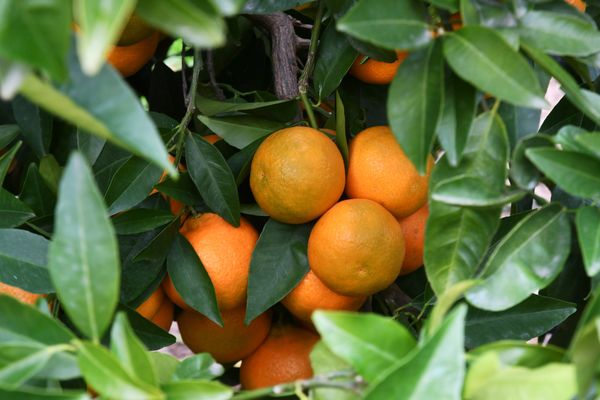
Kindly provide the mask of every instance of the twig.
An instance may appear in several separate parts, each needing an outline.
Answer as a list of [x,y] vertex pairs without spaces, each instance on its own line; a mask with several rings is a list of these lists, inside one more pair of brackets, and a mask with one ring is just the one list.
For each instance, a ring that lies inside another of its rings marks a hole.
[[43,229],[29,222],[25,222],[26,227],[27,226],[36,232],[45,237],[48,239],[51,239],[52,235],[50,233]]
[[195,102],[200,70],[201,68],[200,55],[200,51],[194,48],[194,64],[192,74],[192,81],[188,96],[189,100],[187,106],[186,112],[182,120],[177,129],[175,136],[177,137],[176,154],[174,165],[178,166],[181,160],[184,140],[188,125],[196,109]]
[[209,78],[209,81],[217,99],[222,101],[226,98],[224,93],[217,83],[216,78],[214,67],[214,59],[212,50],[208,50],[205,52],[206,58],[206,66]]
[[185,50],[186,49],[182,48],[181,57],[181,70],[182,84],[182,88],[184,100],[184,104],[188,107],[189,102],[187,78],[187,67],[185,59],[186,55],[185,54]]
[[315,18],[313,29],[311,35],[310,43],[307,60],[298,83],[298,91],[303,102],[311,125],[314,129],[318,129],[318,127],[313,110],[307,95],[308,85],[308,81],[312,74],[314,67],[318,43],[320,32],[321,22],[323,15],[325,5],[323,1],[320,1]]

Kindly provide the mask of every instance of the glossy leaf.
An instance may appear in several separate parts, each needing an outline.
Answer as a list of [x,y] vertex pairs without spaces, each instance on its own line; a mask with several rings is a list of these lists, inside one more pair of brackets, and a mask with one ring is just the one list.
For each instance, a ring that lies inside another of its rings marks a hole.
[[3,2],[0,11],[2,22],[0,26],[0,57],[24,63],[46,71],[56,80],[63,80],[66,76],[66,58],[70,42],[69,38],[71,17],[71,3],[58,0],[52,0],[46,1],[41,4],[35,0],[11,0]]
[[109,325],[118,300],[119,280],[120,273],[118,251],[114,230],[107,216],[102,198],[95,184],[90,168],[80,153],[73,153],[69,159],[60,184],[58,201],[56,212],[54,236],[50,245],[48,258],[50,275],[62,307],[76,326],[88,337],[98,340]]
[[180,173],[179,177],[176,181],[169,178],[166,179],[155,187],[158,191],[176,200],[188,205],[199,205],[204,203],[194,183],[190,177],[189,173]]
[[[337,371],[343,371],[350,370],[351,366],[335,354],[327,347],[323,341],[319,341],[313,348],[310,354],[311,365],[315,375],[323,375],[329,373],[334,373]],[[335,388],[314,388],[311,393],[314,400],[357,400],[360,398],[357,393],[349,390],[342,390]]]
[[161,384],[166,383],[171,381],[176,369],[180,362],[177,358],[172,355],[166,353],[158,352],[151,352],[150,356],[154,365],[154,369],[157,371],[158,379]]
[[498,112],[505,125],[511,149],[514,149],[517,144],[521,139],[538,131],[541,114],[541,110],[524,107],[514,106],[507,103],[503,103],[499,107]]
[[267,136],[263,136],[248,145],[227,159],[227,162],[234,175],[238,187],[249,175],[252,161],[254,155],[261,143],[265,140]]
[[519,187],[528,190],[533,190],[537,185],[540,178],[540,174],[531,161],[526,157],[526,150],[530,148],[545,147],[549,147],[553,146],[551,138],[545,135],[538,134],[534,134],[519,141],[515,148],[511,162],[510,176],[515,184]]
[[135,335],[124,313],[121,312],[117,314],[111,332],[111,340],[110,344],[112,352],[120,362],[122,367],[127,371],[129,375],[149,385],[156,386],[158,383],[156,374],[153,368],[153,364],[148,353],[141,342]]
[[374,314],[363,314],[347,312],[314,311],[312,319],[323,341],[333,353],[351,365],[368,381],[373,383],[393,364],[399,362],[416,347],[416,341],[408,330],[394,320]]
[[348,164],[349,151],[348,146],[348,141],[346,129],[346,113],[343,101],[338,91],[336,91],[336,101],[335,103],[336,107],[335,111],[336,121],[336,133],[335,138],[336,144],[342,156],[347,170]]
[[29,206],[38,217],[49,216],[53,214],[56,203],[56,195],[49,187],[39,172],[37,166],[32,163],[27,170],[27,173],[24,180],[21,192],[19,196],[20,200]]
[[544,52],[559,55],[586,56],[600,51],[600,34],[595,25],[575,16],[554,12],[530,10],[519,21],[519,32],[520,36],[527,39],[529,43]]
[[599,338],[600,320],[597,318],[581,326],[571,344],[569,351],[570,357],[576,369],[577,385],[580,398],[584,397],[590,390],[593,386],[597,378],[596,366],[600,360],[600,342]]
[[535,108],[546,108],[546,102],[535,73],[524,58],[507,44],[497,32],[486,28],[475,26],[466,26],[459,30],[451,33],[444,41],[444,53],[447,61],[457,75],[481,90],[512,104]]
[[196,252],[187,239],[180,235],[177,235],[171,247],[167,260],[167,266],[169,274],[177,291],[188,305],[209,318],[217,324],[222,325],[222,320],[218,307],[214,287],[209,276]]
[[590,133],[586,132],[579,135],[575,138],[579,145],[583,147],[589,153],[597,158],[600,158],[600,135],[596,132]]
[[121,166],[114,175],[108,188],[105,194],[105,199],[108,206],[108,213],[112,215],[131,208],[139,203],[148,196],[154,186],[159,180],[163,172],[157,167],[144,160],[140,159],[136,157],[132,157]]
[[173,380],[196,380],[194,379],[210,380],[220,376],[226,371],[221,364],[217,363],[211,355],[207,353],[202,353],[183,359],[178,365],[173,376]]
[[0,187],[0,228],[10,228],[18,226],[24,223],[30,219],[35,215],[31,209],[24,203],[18,199],[11,193]]
[[6,153],[0,155],[0,185],[3,183],[8,172],[13,164],[14,157],[21,146],[23,142],[17,142],[14,146],[9,149]]
[[525,154],[535,166],[567,192],[576,196],[595,199],[600,199],[600,176],[594,172],[600,170],[600,161],[587,155],[570,151],[563,151],[553,148],[526,149]]
[[458,177],[449,179],[442,182],[436,186],[435,191],[432,195],[432,199],[446,204],[467,207],[497,207],[520,200],[527,192],[518,190],[510,190],[499,194],[494,190],[487,187],[487,182],[479,178],[460,176]]
[[246,2],[246,0],[211,0],[212,5],[223,15],[230,16],[235,14],[240,11],[240,9]]
[[169,211],[163,210],[147,209],[142,208],[138,209],[133,209],[115,216],[112,220],[113,225],[117,234],[122,235],[136,234],[148,231],[165,225],[171,222],[174,218],[173,214]]
[[208,48],[217,47],[223,45],[225,40],[225,25],[223,20],[217,16],[211,5],[206,2],[198,2],[190,0],[145,0],[137,3],[136,12],[137,14],[152,25],[177,37],[182,37],[185,41],[191,45],[202,48]]
[[110,352],[105,348],[99,345],[88,342],[78,342],[78,362],[83,375],[87,383],[96,391],[103,396],[117,400],[127,400],[135,398],[146,399],[163,399],[164,397],[160,390],[144,383],[131,376],[121,365],[118,359]]
[[82,69],[87,75],[92,75],[98,72],[105,61],[106,55],[119,37],[135,7],[135,0],[111,0],[107,2],[101,2],[82,0],[77,0],[73,2],[75,19],[78,25],[78,39],[76,42],[78,55],[82,65]]
[[445,72],[445,80],[443,92],[443,106],[439,122],[436,129],[437,137],[445,151],[446,156],[450,165],[456,166],[460,160],[467,143],[468,135],[475,115],[476,107],[476,90],[449,70]]
[[196,104],[202,115],[210,117],[219,114],[247,111],[258,110],[293,103],[292,100],[251,101],[245,101],[244,99],[240,98],[229,99],[225,101],[216,100],[208,97],[198,96],[196,99]]
[[262,118],[243,115],[239,116],[213,117],[208,117],[200,115],[198,119],[212,131],[217,133],[221,137],[229,144],[235,148],[242,149],[258,139],[284,127],[283,123]]
[[190,134],[186,139],[185,144],[185,151],[187,164],[190,175],[202,198],[209,208],[222,217],[233,226],[239,226],[240,222],[240,206],[236,183],[232,173],[223,156],[214,146],[204,140]]
[[12,102],[13,114],[19,126],[24,141],[34,152],[39,159],[48,154],[50,143],[52,139],[53,121],[52,115],[46,112],[35,104],[29,101],[21,96],[17,96]]
[[188,381],[178,381],[168,383],[162,386],[162,390],[166,393],[167,399],[172,400],[204,399],[209,400],[226,400],[231,398],[233,394],[233,389],[219,382],[215,382],[198,380],[190,380]]
[[48,240],[40,236],[27,231],[14,229],[0,229],[0,281],[36,293],[49,293],[54,291],[47,268],[47,264]]
[[128,320],[135,334],[149,350],[158,350],[174,344],[176,342],[176,338],[164,330],[142,316],[134,310],[125,307],[121,307],[120,310],[126,312]]
[[243,13],[257,14],[261,14],[290,9],[305,3],[307,0],[279,0],[275,1],[271,0],[247,0],[243,9]]
[[57,88],[32,75],[27,76],[21,87],[21,93],[32,102],[86,131],[107,139],[119,146],[154,163],[173,174],[175,170],[168,159],[168,155],[154,124],[142,107],[137,97],[115,70],[107,66],[103,67],[97,75],[90,77],[84,75],[74,55],[71,55],[69,63],[69,81]]
[[0,148],[4,148],[17,138],[20,132],[18,125],[10,124],[2,124],[0,127]]
[[7,343],[5,344],[0,344],[0,385],[6,387],[18,387],[28,380],[36,375],[40,370],[44,368],[55,350],[51,347],[40,347],[28,345]]
[[358,53],[352,46],[345,35],[337,31],[335,23],[331,22],[324,30],[320,39],[313,75],[313,83],[316,92],[319,99],[323,99],[329,96],[338,87],[354,61]]
[[528,340],[546,333],[562,322],[576,311],[576,304],[552,298],[541,296],[533,295],[524,301],[506,310],[499,312],[493,312],[485,311],[474,308],[469,309],[465,327],[465,344],[468,349],[496,341],[509,339],[522,340]]
[[437,41],[422,50],[411,52],[407,58],[402,63],[390,87],[387,103],[387,111],[390,125],[394,135],[409,159],[413,162],[420,174],[424,175],[427,168],[427,161],[431,151],[438,121],[441,114],[443,99],[443,60],[441,42]]
[[83,391],[66,390],[44,389],[25,387],[16,389],[0,388],[0,397],[4,400],[89,400],[90,398],[87,392]]
[[307,254],[308,238],[313,224],[288,225],[269,218],[260,235],[252,256],[248,281],[247,306],[245,322],[248,323],[285,297],[302,279],[309,270]]
[[480,276],[483,282],[470,290],[466,296],[469,302],[478,308],[493,311],[500,311],[514,306],[527,298],[533,292],[544,288],[550,284],[559,273],[570,251],[570,224],[564,211],[557,205],[550,205],[530,214],[518,223],[500,242],[494,250],[483,268]]
[[519,366],[529,368],[536,368],[554,362],[561,362],[565,356],[565,350],[556,346],[548,345],[539,345],[527,343],[523,341],[508,340],[498,341],[478,347],[470,351],[469,355],[476,357],[483,355],[490,352],[495,353],[498,357],[500,364],[508,366]]
[[400,2],[392,0],[380,0],[377,7],[372,7],[372,2],[368,0],[359,0],[337,23],[338,30],[365,41],[391,50],[400,49],[414,49],[428,43],[432,38],[428,26],[423,19],[424,10],[422,4],[416,1],[410,0]]
[[[402,399],[461,399],[461,389],[465,374],[464,339],[464,321],[467,307],[463,305],[454,310],[447,318],[437,332],[425,343],[407,360],[401,360],[392,365],[371,384],[365,394],[365,399],[374,400],[387,398]],[[403,384],[399,385],[400,380]]]
[[154,236],[145,245],[133,259],[135,262],[144,261],[148,261],[153,262],[157,261],[161,263],[165,260],[173,242],[174,241],[181,223],[178,217],[174,217],[170,223],[158,230]]
[[579,244],[588,276],[592,277],[596,275],[600,272],[600,208],[589,206],[578,209],[575,219]]

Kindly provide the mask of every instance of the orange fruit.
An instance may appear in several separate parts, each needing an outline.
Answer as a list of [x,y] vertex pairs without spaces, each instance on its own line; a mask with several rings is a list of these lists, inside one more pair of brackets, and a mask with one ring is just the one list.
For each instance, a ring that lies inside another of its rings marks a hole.
[[155,30],[147,24],[140,18],[137,15],[133,14],[129,19],[117,43],[120,46],[126,46],[131,45],[145,39],[153,34]]
[[405,251],[401,226],[391,213],[374,201],[363,199],[352,199],[339,202],[320,218],[310,234],[308,244],[308,258],[311,269],[324,284],[335,292],[348,296],[369,296],[388,287],[397,277],[401,269]]
[[310,270],[303,279],[281,302],[290,312],[303,323],[312,327],[311,317],[313,312],[318,309],[329,310],[341,310],[354,311],[359,309],[366,300],[366,296],[347,296],[341,295],[333,291],[323,284],[319,278]]
[[345,169],[342,157],[334,142],[323,133],[315,129],[297,126],[275,132],[262,142],[254,156],[251,166],[250,179],[250,186],[257,203],[265,212],[278,221],[291,224],[305,223],[318,217],[335,204],[343,192],[345,181]]
[[151,321],[165,330],[169,330],[170,327],[173,321],[173,315],[174,309],[173,304],[167,297],[162,287],[160,285],[141,305],[136,308],[136,311],[145,318]]
[[31,304],[35,304],[38,298],[40,298],[42,295],[29,292],[17,287],[13,286],[0,282],[0,294],[5,294],[10,296],[24,303]]
[[178,316],[178,324],[183,341],[194,353],[209,352],[218,362],[223,363],[237,362],[255,351],[268,335],[271,324],[271,317],[269,312],[261,314],[248,325],[244,325],[245,307],[240,307],[236,309],[222,312],[223,327],[219,326],[204,316],[194,311],[185,310]]
[[272,329],[268,337],[258,349],[248,357],[243,359],[240,371],[240,379],[243,388],[249,390],[312,377],[313,373],[309,357],[311,350],[319,339],[318,335],[307,330],[291,326],[285,326]]
[[425,228],[427,219],[429,215],[428,205],[426,204],[411,215],[399,220],[403,234],[405,246],[405,256],[400,275],[404,275],[414,271],[423,265],[425,234]]
[[156,32],[146,38],[133,44],[126,46],[114,46],[108,54],[108,62],[124,77],[128,77],[139,71],[153,56],[158,44],[159,38],[159,34]]
[[421,176],[406,155],[394,137],[389,127],[385,126],[374,126],[361,131],[349,144],[349,159],[346,192],[350,198],[361,198],[373,200],[381,204],[398,218],[410,215],[420,208],[427,200],[429,175],[434,163],[433,157],[429,156],[427,172],[425,176]]
[[[242,217],[238,228],[234,227],[216,214],[206,213],[197,217],[187,219],[180,231],[195,249],[214,286],[219,307],[221,311],[235,309],[245,304],[251,256],[258,239],[258,234],[254,228],[246,219]],[[177,292],[170,278],[167,278],[165,284],[166,293],[173,302],[184,309],[190,309]]]
[[577,9],[581,12],[585,12],[586,8],[586,4],[584,1],[580,0],[565,0],[566,2]]
[[222,139],[221,137],[215,134],[209,134],[211,135],[202,136],[203,139],[212,144]]
[[364,55],[359,55],[354,62],[350,69],[350,74],[354,77],[365,83],[382,85],[391,83],[395,75],[397,70],[400,65],[408,55],[408,52],[404,51],[397,51],[397,59],[391,63],[380,61],[370,58],[363,63]]
[[458,30],[462,28],[463,26],[461,13],[457,12],[450,15],[449,20],[451,26],[454,31]]

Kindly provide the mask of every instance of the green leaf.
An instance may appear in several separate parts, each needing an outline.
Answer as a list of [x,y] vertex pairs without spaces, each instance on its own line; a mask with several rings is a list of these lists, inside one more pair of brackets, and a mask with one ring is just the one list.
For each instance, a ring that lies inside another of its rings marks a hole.
[[554,12],[529,10],[519,21],[519,35],[542,52],[558,55],[585,56],[600,51],[600,34],[595,25],[575,16]]
[[399,2],[394,0],[379,0],[377,7],[373,7],[372,1],[366,0],[359,0],[337,23],[338,30],[365,41],[391,50],[402,49],[414,49],[424,45],[431,41],[432,37],[429,27],[423,18],[424,12],[422,3],[412,0],[408,0]]
[[235,177],[236,183],[239,186],[248,176],[250,172],[252,160],[254,155],[261,143],[265,140],[267,136],[263,136],[246,146],[241,150],[228,158],[227,162]]
[[24,203],[18,199],[11,193],[0,187],[0,228],[10,228],[18,226],[24,223],[35,216],[32,210]]
[[508,45],[499,34],[490,29],[478,26],[466,26],[459,30],[448,34],[444,42],[444,53],[447,61],[455,73],[481,90],[512,104],[535,108],[545,108],[547,105],[535,73],[524,57]]
[[595,199],[600,199],[600,176],[596,173],[600,168],[600,161],[587,155],[576,152],[568,151],[563,151],[553,148],[537,148],[533,149],[527,149],[525,153],[529,160],[548,177],[570,194],[581,197]]
[[176,343],[176,338],[164,330],[142,316],[134,310],[124,307],[120,307],[120,310],[125,311],[129,322],[135,334],[149,350],[158,350]]
[[440,143],[444,149],[450,165],[456,166],[461,159],[464,150],[467,142],[469,132],[475,115],[476,107],[476,91],[471,85],[459,78],[448,69],[445,73],[445,80],[443,92],[443,106],[439,122],[436,129],[436,133]]
[[258,316],[285,297],[302,279],[309,270],[307,255],[308,238],[313,225],[307,224],[290,225],[269,219],[265,225],[260,235],[252,256],[248,281],[247,304],[245,323],[248,324]]
[[25,382],[34,376],[46,366],[52,355],[56,350],[52,347],[39,347],[30,345],[5,343],[0,345],[0,385],[15,388],[20,386]]
[[173,221],[174,216],[170,211],[157,209],[147,209],[141,208],[139,209],[133,209],[118,215],[112,218],[112,222],[116,232],[119,235],[126,235],[142,233],[165,225]]
[[178,365],[173,376],[173,380],[211,380],[222,375],[226,371],[221,364],[217,363],[211,355],[207,353],[202,353],[183,359]]
[[107,2],[101,2],[82,0],[77,0],[73,2],[74,12],[74,16],[79,28],[78,33],[78,39],[76,42],[78,55],[82,65],[82,70],[89,75],[94,75],[100,70],[112,45],[117,41],[135,7],[135,0],[110,0]]
[[40,3],[35,0],[11,0],[3,2],[0,8],[0,57],[21,62],[46,71],[56,80],[63,80],[66,76],[66,58],[70,42],[69,36],[71,31],[71,3],[58,0],[50,0]]
[[18,124],[24,140],[27,144],[33,150],[36,155],[40,159],[48,154],[53,131],[53,119],[51,115],[38,107],[37,105],[29,101],[21,96],[17,96],[12,102],[13,114]]
[[576,311],[576,304],[548,297],[533,295],[524,301],[506,310],[499,312],[493,312],[485,311],[474,308],[469,308],[465,329],[465,344],[468,349],[484,344],[506,339],[529,340],[545,333],[561,323]]
[[0,397],[4,400],[89,400],[90,398],[88,393],[84,391],[66,391],[54,389],[47,389],[31,388],[29,387],[25,388],[11,389],[0,387]]
[[176,369],[180,362],[177,358],[167,353],[157,352],[151,352],[149,354],[151,358],[154,365],[154,369],[157,371],[158,379],[161,384],[166,383],[171,381]]
[[194,183],[190,177],[189,173],[180,173],[179,177],[176,181],[168,177],[164,181],[154,187],[158,190],[158,191],[166,195],[187,205],[199,205],[204,203]]
[[458,11],[459,5],[459,1],[457,0],[431,0],[431,3],[436,6],[447,10],[453,13],[457,11]]
[[541,67],[561,84],[561,88],[565,93],[567,98],[580,110],[597,124],[600,124],[600,99],[598,95],[581,89],[576,80],[555,61],[543,52],[530,45],[525,41],[522,41],[521,47],[533,61]]
[[198,119],[212,131],[217,133],[221,137],[229,144],[235,148],[242,149],[258,139],[284,127],[283,123],[262,118],[243,115],[239,116],[210,117],[199,115]]
[[586,271],[588,276],[592,277],[596,275],[600,272],[600,208],[589,206],[578,209],[575,220],[577,233]]
[[104,148],[106,144],[106,139],[96,136],[87,134],[81,130],[77,128],[76,137],[77,145],[77,149],[83,153],[90,165],[94,165],[98,159]]
[[113,177],[109,186],[105,194],[105,199],[108,206],[108,212],[111,216],[122,211],[127,210],[138,204],[146,198],[152,190],[154,186],[161,178],[162,170],[146,161],[136,157],[132,157],[123,164],[122,164]]
[[190,175],[202,198],[209,208],[222,217],[232,225],[236,227],[240,225],[240,204],[234,177],[222,154],[212,145],[199,137],[190,134],[186,139],[185,144],[185,151],[187,164]]
[[333,353],[354,367],[367,381],[373,383],[393,364],[399,362],[416,347],[416,342],[410,332],[403,326],[392,319],[374,314],[363,314],[347,312],[318,311],[313,312],[313,321],[323,341]]
[[565,356],[565,350],[556,346],[548,345],[540,345],[530,344],[523,341],[509,340],[503,340],[481,346],[469,352],[469,356],[477,357],[489,352],[496,354],[501,365],[510,366],[520,366],[528,368],[537,368],[553,362],[561,362]]
[[347,134],[346,131],[346,113],[343,101],[340,95],[339,91],[336,91],[335,111],[336,121],[336,136],[335,138],[336,144],[342,155],[346,169],[347,171],[349,154]]
[[110,344],[112,352],[120,362],[122,367],[127,371],[129,375],[149,385],[154,386],[158,386],[158,380],[152,362],[148,353],[141,342],[135,335],[128,321],[126,316],[123,312],[119,312],[116,317],[111,332],[111,340]]
[[200,95],[196,97],[196,106],[203,116],[211,117],[218,114],[230,113],[242,111],[249,111],[272,107],[284,104],[289,104],[295,102],[294,100],[281,100],[263,101],[249,102],[239,98],[229,99],[225,101],[221,101]]
[[332,21],[324,30],[320,39],[318,49],[313,76],[313,84],[318,98],[321,99],[327,98],[339,85],[353,63],[358,53],[352,46],[348,40],[347,36],[336,30],[335,23]]
[[33,162],[28,168],[19,198],[33,210],[37,217],[41,217],[53,215],[56,202],[56,194],[50,189],[48,185],[40,174],[36,165]]
[[519,187],[526,190],[534,190],[538,183],[540,178],[540,174],[531,161],[526,156],[526,150],[530,148],[547,147],[553,146],[551,137],[540,134],[535,134],[530,136],[526,137],[519,141],[515,148],[511,162],[510,175],[514,183]]
[[203,381],[179,381],[167,383],[161,387],[165,393],[168,400],[188,400],[192,399],[205,400],[225,400],[230,399],[233,395],[233,389],[219,382]]
[[116,356],[100,345],[88,342],[78,342],[78,360],[81,371],[87,384],[104,397],[117,400],[144,399],[165,399],[160,390],[149,385],[131,376],[122,366]]
[[600,360],[600,341],[599,337],[600,327],[600,318],[595,319],[581,326],[571,344],[569,351],[572,362],[576,369],[577,385],[580,398],[584,398],[585,394],[589,393],[591,387],[597,380],[597,367]]
[[49,293],[54,291],[47,268],[47,264],[48,240],[40,236],[27,231],[14,229],[0,229],[0,281],[10,285],[19,287],[25,290],[37,293]]
[[136,13],[152,25],[176,37],[182,37],[185,42],[200,48],[210,48],[222,46],[225,42],[225,25],[223,20],[216,15],[215,11],[209,3],[190,0],[146,0],[137,2]]
[[589,133],[591,132],[586,132],[579,135],[575,138],[576,142],[590,154],[595,156],[596,158],[600,158],[600,134],[597,132]]
[[104,66],[97,75],[90,77],[84,75],[77,62],[76,57],[72,54],[69,65],[69,80],[57,88],[43,81],[31,74],[27,76],[20,89],[22,94],[32,102],[88,132],[104,138],[129,151],[154,163],[173,175],[176,171],[169,161],[167,152],[154,124],[142,107],[135,94],[114,69]]
[[167,260],[167,266],[169,274],[177,291],[188,305],[204,315],[214,322],[221,326],[223,322],[217,304],[215,290],[209,276],[196,252],[187,239],[180,235],[177,235],[170,249]]
[[0,126],[0,148],[4,148],[17,138],[20,132],[20,128],[16,125],[10,124],[4,124]]
[[76,337],[57,320],[48,315],[41,312],[36,309],[9,296],[0,294],[0,343],[31,342],[48,346],[67,343]]
[[390,366],[370,385],[365,394],[365,399],[372,400],[389,398],[398,399],[448,399],[457,400],[461,399],[461,389],[465,374],[464,339],[464,321],[466,313],[466,306],[461,305],[450,314],[436,333],[431,338],[416,350],[410,358],[401,360]]
[[227,16],[231,16],[239,12],[241,8],[246,2],[246,0],[211,0],[211,3],[215,9],[217,9],[223,15]]
[[409,159],[413,162],[420,174],[424,175],[427,168],[428,157],[430,156],[437,124],[441,114],[443,99],[443,60],[441,42],[437,41],[431,45],[424,48],[410,53],[406,60],[401,64],[390,87],[387,103],[387,112],[390,125],[394,135]]
[[166,258],[171,246],[174,241],[181,223],[179,218],[174,217],[170,223],[162,228],[157,233],[141,250],[134,258],[133,261],[137,262],[142,261],[148,261],[152,262],[157,261],[161,264]]
[[15,155],[21,146],[23,142],[19,141],[10,149],[5,153],[0,156],[0,185],[2,185],[11,166],[13,162]]
[[59,299],[68,316],[82,333],[96,340],[100,338],[112,319],[112,315],[118,301],[119,281],[120,270],[117,244],[113,228],[106,213],[102,198],[96,186],[90,169],[82,155],[76,152],[70,157],[61,180],[55,222],[55,231],[49,250],[49,271]]
[[60,179],[62,175],[63,169],[58,163],[56,159],[53,154],[49,154],[40,159],[39,170],[40,174],[46,183],[55,194],[58,190],[58,187]]
[[[337,356],[327,347],[323,341],[319,341],[313,348],[310,354],[311,365],[315,375],[324,375],[330,373],[334,373],[338,371],[346,371],[351,370],[351,366],[343,360]],[[348,390],[341,390],[338,388],[313,388],[311,391],[311,399],[318,400],[358,400],[360,397],[356,392]]]
[[498,112],[505,125],[511,149],[514,149],[518,142],[526,136],[536,133],[538,130],[541,114],[541,110],[523,107],[514,106],[507,103],[501,103]]
[[302,4],[306,3],[306,0],[279,0],[275,1],[271,0],[247,0],[243,9],[243,13],[258,14],[264,14],[273,12],[278,11],[291,9]]
[[530,214],[518,223],[500,242],[491,254],[484,267],[480,276],[483,281],[468,292],[466,296],[469,302],[478,308],[493,311],[500,311],[514,306],[527,298],[533,292],[544,288],[550,284],[559,273],[570,251],[570,227],[568,217],[561,207],[555,204],[550,205]]
[[458,177],[445,180],[435,187],[435,191],[432,195],[433,200],[452,205],[468,207],[497,207],[520,200],[527,192],[519,190],[509,190],[499,194],[487,186],[487,182],[479,178],[464,176],[458,176]]

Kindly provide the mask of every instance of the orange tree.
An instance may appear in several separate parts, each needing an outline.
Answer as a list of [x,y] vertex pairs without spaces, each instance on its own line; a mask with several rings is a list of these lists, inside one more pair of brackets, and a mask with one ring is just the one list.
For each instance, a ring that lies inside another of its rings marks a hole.
[[[589,399],[598,397],[600,350],[600,208],[600,95],[600,39],[595,2],[549,0],[108,0],[2,0],[0,8],[0,399],[249,399],[283,395],[320,399]],[[167,330],[176,319],[184,341],[198,354],[181,360],[158,350],[176,342]],[[552,109],[545,90],[552,81],[550,94],[565,93]]]

